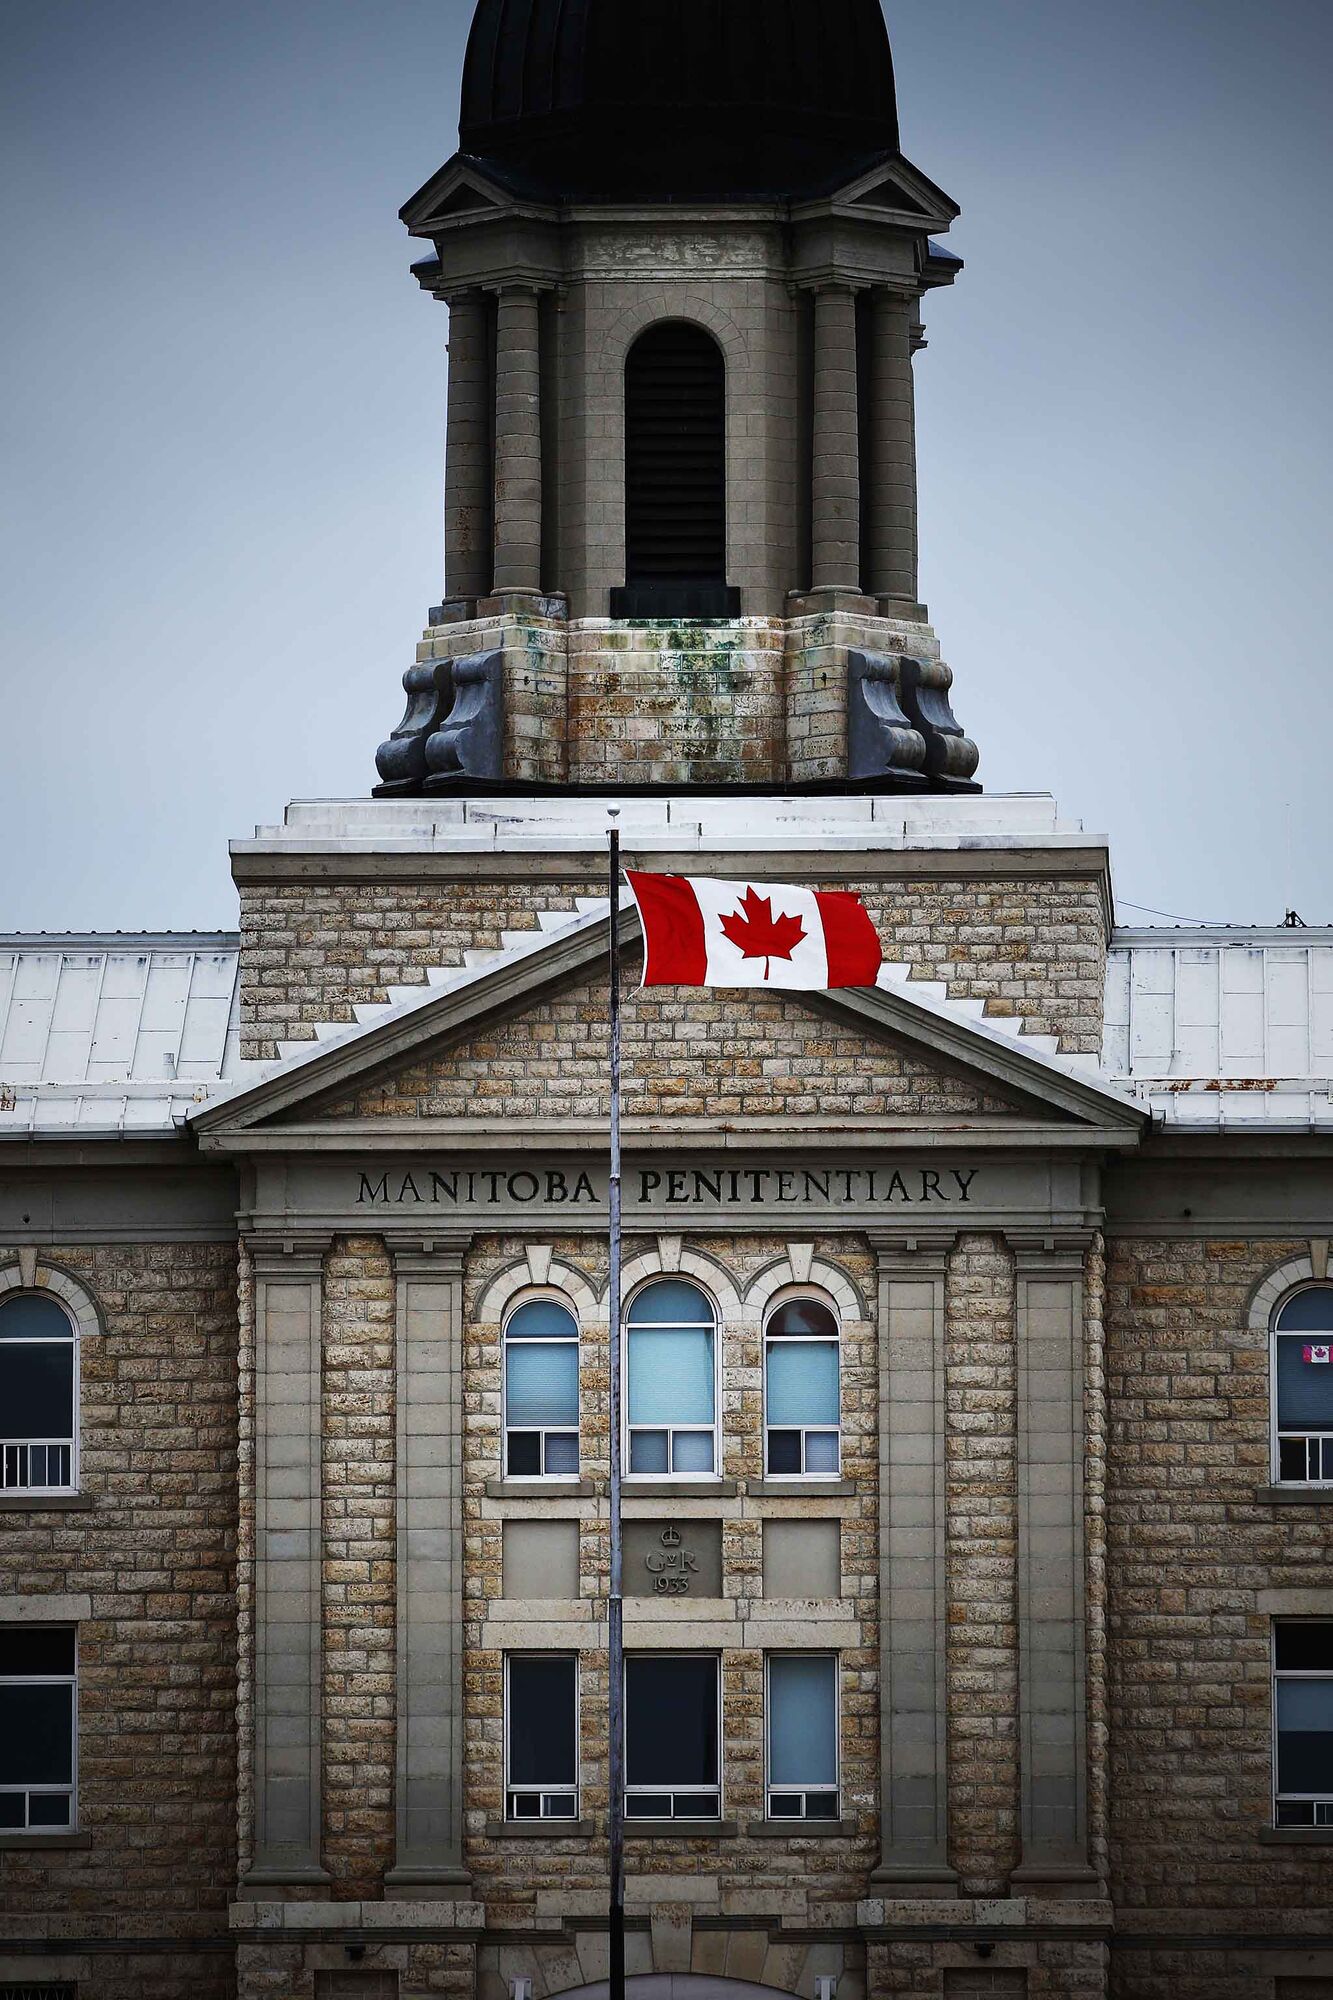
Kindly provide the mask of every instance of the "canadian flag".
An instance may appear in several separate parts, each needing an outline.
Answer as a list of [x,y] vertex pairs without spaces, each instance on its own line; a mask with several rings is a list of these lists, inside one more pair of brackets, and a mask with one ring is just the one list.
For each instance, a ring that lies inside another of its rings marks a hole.
[[875,985],[883,957],[879,936],[858,895],[847,892],[821,892],[797,886],[626,872],[643,927],[645,951],[642,985],[812,990]]
[[1302,1349],[1303,1359],[1306,1363],[1318,1365],[1330,1365],[1333,1361],[1333,1347],[1328,1344],[1306,1345]]

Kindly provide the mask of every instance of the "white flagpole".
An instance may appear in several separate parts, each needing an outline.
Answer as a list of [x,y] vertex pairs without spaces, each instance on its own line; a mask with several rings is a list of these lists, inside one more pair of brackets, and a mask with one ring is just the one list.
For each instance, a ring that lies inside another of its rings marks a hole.
[[608,1608],[608,1758],[610,1875],[609,1944],[609,2000],[625,2000],[623,1617],[621,1521],[621,1261],[620,994],[619,915],[620,899],[620,839],[613,808],[609,836],[610,918],[610,1141],[608,1334],[609,1346],[609,1457],[610,1569]]

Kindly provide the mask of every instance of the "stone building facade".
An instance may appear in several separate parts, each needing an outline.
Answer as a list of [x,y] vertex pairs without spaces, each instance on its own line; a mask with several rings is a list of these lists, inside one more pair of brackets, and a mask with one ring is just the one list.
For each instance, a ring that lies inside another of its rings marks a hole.
[[[762,1991],[812,2000],[1316,2000],[1333,1989],[1333,1601],[1325,1510],[1332,1496],[1333,937],[1325,933],[1117,932],[1106,848],[1044,799],[982,796],[916,592],[910,361],[922,293],[958,268],[926,235],[956,211],[900,154],[878,6],[818,9],[851,109],[783,37],[810,10],[773,10],[762,92],[714,46],[680,65],[678,118],[649,128],[606,6],[482,3],[464,85],[464,150],[406,211],[437,253],[418,275],[451,305],[449,592],[431,616],[374,798],[301,805],[232,848],[238,935],[0,939],[0,1996],[541,2000],[606,1991],[608,1357],[619,1337],[630,1382],[625,1490],[629,1970],[641,1999],[737,2000]],[[608,893],[605,832],[614,814],[629,864],[654,871],[859,891],[885,945],[878,986],[830,993],[638,989],[639,925]],[[690,432],[689,535],[723,469],[726,576],[650,574],[671,539],[633,483],[632,339],[682,315],[721,344],[729,393],[719,460]],[[608,965],[615,948],[625,976],[625,1327],[608,1324]]]

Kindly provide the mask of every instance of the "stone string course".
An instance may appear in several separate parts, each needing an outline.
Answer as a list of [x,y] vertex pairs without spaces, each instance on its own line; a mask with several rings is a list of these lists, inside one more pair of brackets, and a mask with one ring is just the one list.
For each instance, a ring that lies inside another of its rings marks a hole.
[[[244,1056],[272,1060],[280,1040],[312,1039],[317,1021],[354,1019],[354,1003],[385,1000],[392,985],[424,984],[429,967],[461,967],[465,950],[499,950],[501,931],[536,929],[538,910],[574,910],[576,897],[605,894],[602,877],[591,870],[576,879],[457,883],[299,881],[241,884],[241,1036]],[[910,964],[914,977],[945,981],[952,997],[984,1000],[991,1015],[1024,1016],[1032,1032],[1056,1034],[1066,1051],[1096,1052],[1100,1047],[1106,943],[1098,884],[1077,876],[1045,878],[868,879],[857,884],[892,959]],[[725,872],[725,857],[705,863],[713,873]],[[780,855],[765,865],[782,880]]]

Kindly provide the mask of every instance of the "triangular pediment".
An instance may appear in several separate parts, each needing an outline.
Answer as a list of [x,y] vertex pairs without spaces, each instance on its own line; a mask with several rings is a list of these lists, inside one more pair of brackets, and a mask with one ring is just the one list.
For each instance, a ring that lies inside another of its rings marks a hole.
[[[627,908],[619,919],[624,979],[624,1111],[628,1123],[648,1128],[669,1123],[730,1130],[835,1125],[845,1132],[964,1130],[1010,1136],[1122,1134],[1132,1144],[1145,1114],[1110,1088],[938,1002],[913,997],[909,987],[810,994],[657,989],[638,994],[638,918]],[[577,923],[365,1025],[302,1052],[194,1115],[201,1141],[242,1151],[248,1138],[275,1144],[301,1130],[356,1133],[410,1119],[421,1126],[509,1136],[556,1121],[571,1135],[605,1129],[608,1086],[608,918],[603,914]]]
[[946,231],[961,213],[957,203],[907,159],[901,157],[878,164],[835,193],[830,200],[834,212],[872,213],[878,218],[929,231]]
[[473,160],[456,155],[400,209],[400,217],[414,236],[430,237],[456,226],[515,212],[537,213],[532,204],[517,201],[511,192],[488,176]]

